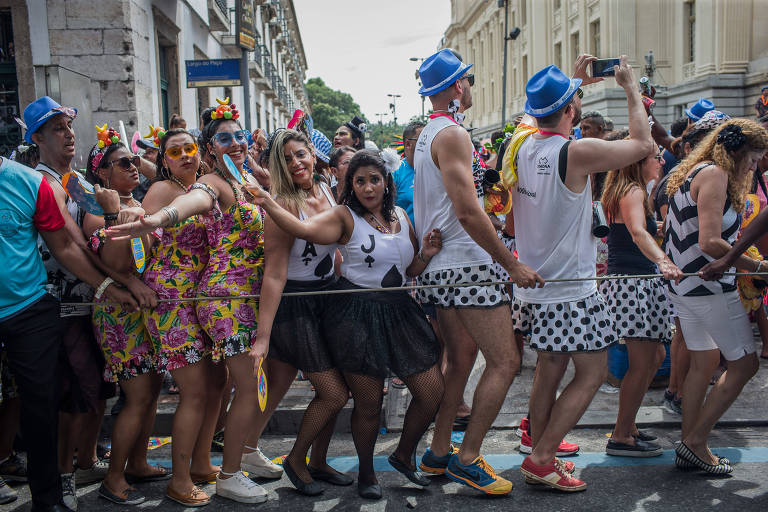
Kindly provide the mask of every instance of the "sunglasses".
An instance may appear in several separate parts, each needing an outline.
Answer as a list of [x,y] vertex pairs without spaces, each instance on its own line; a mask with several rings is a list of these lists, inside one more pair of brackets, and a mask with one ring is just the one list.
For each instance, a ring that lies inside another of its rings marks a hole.
[[235,142],[238,144],[248,144],[248,136],[249,132],[246,130],[238,130],[233,133],[229,132],[221,132],[214,135],[213,140],[217,143],[222,146],[227,147],[231,145]]
[[198,153],[198,145],[194,143],[187,143],[181,146],[174,146],[166,148],[165,155],[174,160],[179,159],[182,155],[182,153],[190,157],[192,157]]
[[131,166],[138,167],[140,160],[139,156],[134,155],[130,157],[121,157],[117,159],[111,161],[107,163],[107,167],[114,167],[116,163],[122,170],[129,171],[131,168]]
[[581,99],[583,98],[583,94],[584,94],[582,89],[581,88],[577,88],[576,95]]
[[468,81],[470,87],[474,86],[475,80],[474,74],[467,74],[462,78],[466,78]]

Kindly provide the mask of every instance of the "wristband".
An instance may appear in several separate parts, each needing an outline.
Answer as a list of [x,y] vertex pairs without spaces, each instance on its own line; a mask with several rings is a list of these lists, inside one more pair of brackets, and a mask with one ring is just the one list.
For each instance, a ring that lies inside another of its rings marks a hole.
[[114,283],[114,280],[110,277],[106,277],[99,286],[96,291],[94,297],[96,299],[100,299],[109,285]]

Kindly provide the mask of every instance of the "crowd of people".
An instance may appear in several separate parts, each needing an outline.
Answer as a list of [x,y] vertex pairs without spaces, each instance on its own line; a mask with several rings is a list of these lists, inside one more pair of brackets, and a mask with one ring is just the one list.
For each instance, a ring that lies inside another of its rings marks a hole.
[[[650,457],[663,453],[656,437],[634,424],[642,400],[670,346],[671,371],[665,402],[682,417],[682,437],[675,447],[675,465],[719,475],[735,471],[731,462],[710,452],[707,441],[714,426],[759,367],[748,314],[754,315],[764,340],[762,357],[768,357],[768,327],[759,280],[735,279],[731,268],[760,273],[764,270],[759,241],[768,228],[763,170],[767,170],[768,133],[759,122],[731,118],[702,98],[669,133],[652,114],[625,56],[614,69],[616,83],[627,95],[628,129],[616,131],[599,112],[581,113],[583,87],[603,80],[585,72],[595,57],[580,55],[571,78],[554,65],[540,70],[527,82],[525,113],[505,135],[491,161],[477,150],[461,121],[472,104],[473,73],[457,52],[444,48],[420,65],[421,94],[432,102],[429,120],[409,124],[403,132],[404,154],[367,148],[364,121],[357,116],[339,127],[331,142],[298,111],[288,126],[268,133],[243,129],[237,108],[226,100],[204,111],[196,131],[175,115],[168,130],[154,127],[138,144],[140,156],[107,124],[89,141],[77,141],[72,127],[78,111],[43,96],[24,109],[25,144],[0,164],[0,249],[8,269],[0,287],[1,372],[0,477],[29,483],[34,510],[77,510],[76,486],[100,481],[99,496],[118,504],[137,505],[147,500],[140,483],[167,479],[166,498],[190,507],[208,505],[212,497],[200,486],[214,481],[217,496],[248,504],[267,501],[267,492],[253,478],[281,478],[283,471],[300,494],[321,495],[325,484],[348,486],[356,479],[329,466],[327,457],[338,413],[352,399],[351,431],[359,461],[357,484],[360,497],[379,500],[383,493],[373,465],[386,380],[393,376],[412,394],[399,440],[387,461],[416,485],[425,486],[438,474],[487,494],[508,494],[513,485],[484,460],[481,446],[519,370],[524,340],[538,355],[527,415],[520,427],[525,482],[569,492],[586,490],[573,461],[560,459],[580,449],[565,440],[605,380],[609,348],[625,343],[629,365],[621,384],[616,422],[605,451],[611,456]],[[258,449],[260,436],[299,371],[314,389],[290,453],[277,465]],[[171,469],[148,464],[147,447],[164,373],[171,374],[180,394],[172,426]],[[97,440],[106,403],[119,386],[122,406],[112,429],[109,458],[99,457]],[[462,396],[479,351],[486,361],[470,407]],[[71,175],[75,146],[93,142],[84,174]],[[78,198],[70,186],[73,179],[93,184],[93,203]],[[222,466],[211,464],[211,442],[223,430]],[[264,368],[270,394],[259,408],[259,369]],[[598,281],[598,243],[607,251],[606,279]],[[25,443],[27,463],[11,448],[18,429]],[[453,446],[451,433],[456,422],[467,428],[461,446]],[[434,421],[432,440],[418,461],[417,446]],[[0,502],[15,499],[14,492],[0,479]],[[573,362],[575,375],[558,394],[568,363]],[[407,284],[427,285],[411,295]],[[753,222],[735,242],[748,217]]]

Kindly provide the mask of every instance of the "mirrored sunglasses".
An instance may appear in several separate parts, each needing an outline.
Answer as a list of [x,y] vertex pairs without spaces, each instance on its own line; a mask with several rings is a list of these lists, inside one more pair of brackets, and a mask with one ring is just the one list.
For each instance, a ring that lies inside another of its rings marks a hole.
[[466,78],[468,81],[470,87],[474,86],[475,80],[474,74],[467,74],[462,78]]
[[190,157],[192,157],[197,154],[198,150],[198,145],[194,143],[187,143],[180,146],[174,146],[166,148],[165,153],[169,158],[175,160],[180,158],[184,154]]
[[248,144],[248,130],[238,130],[234,132],[221,132],[214,135],[213,140],[217,143],[222,146],[227,147],[231,145],[235,142],[238,144]]

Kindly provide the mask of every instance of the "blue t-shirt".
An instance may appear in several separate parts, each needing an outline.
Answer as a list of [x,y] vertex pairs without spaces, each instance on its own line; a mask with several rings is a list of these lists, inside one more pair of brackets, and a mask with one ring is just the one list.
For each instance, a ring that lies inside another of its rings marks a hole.
[[403,158],[400,167],[393,173],[393,178],[397,194],[396,199],[396,205],[404,209],[413,226],[414,224],[413,197],[414,175],[414,168],[408,164],[405,158]]
[[665,162],[662,175],[665,176],[676,166],[679,164],[679,160],[672,153],[665,149],[662,156]]
[[0,321],[22,310],[36,301],[46,293],[47,275],[37,244],[39,231],[55,231],[64,227],[64,221],[50,186],[41,174],[6,158],[2,158],[0,166],[0,254],[4,267],[4,274],[0,284]]

